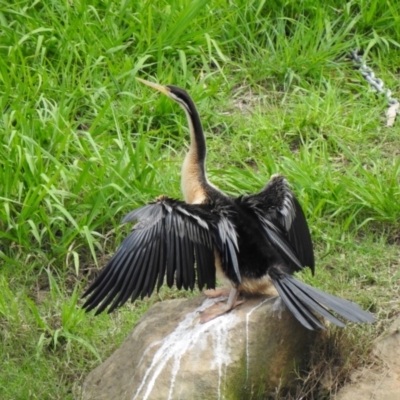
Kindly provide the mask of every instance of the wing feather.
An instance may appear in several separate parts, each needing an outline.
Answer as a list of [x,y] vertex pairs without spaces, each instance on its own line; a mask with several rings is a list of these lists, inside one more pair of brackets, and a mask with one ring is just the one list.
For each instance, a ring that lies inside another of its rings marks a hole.
[[[110,308],[108,312],[112,312],[113,310],[126,302],[132,294],[134,289],[134,285],[136,282],[139,273],[139,269],[137,267],[137,262],[142,256],[141,252],[139,251],[135,253],[131,253],[131,259],[126,262],[126,265],[130,265],[134,267],[129,268],[125,281],[124,285],[121,289],[120,293],[118,297]],[[101,298],[97,301],[101,302]],[[103,310],[106,306],[105,303]]]
[[150,244],[150,248],[146,251],[150,253],[150,258],[148,264],[148,271],[144,285],[143,290],[143,294],[146,296],[150,296],[154,289],[157,277],[158,267],[159,240],[159,235],[156,240],[155,240]]
[[211,212],[209,205],[189,205],[178,200],[163,197],[158,200],[131,212],[124,218],[123,222],[137,221],[131,232],[123,242],[97,279],[90,286],[83,295],[88,297],[84,305],[87,311],[97,308],[97,315],[109,306],[109,312],[122,305],[130,298],[134,300],[151,294],[155,288],[160,289],[166,274],[166,284],[171,287],[175,283],[178,288],[193,289],[195,285],[197,275],[197,285],[201,290],[204,286],[215,287],[215,268],[214,251],[221,243],[216,244],[216,239],[221,233],[225,239],[222,243],[222,248],[226,250],[226,258],[235,264],[234,268],[238,270],[236,254],[237,250],[237,243],[236,234],[225,220],[221,223],[218,215]]
[[158,270],[157,287],[157,293],[159,290],[164,282],[165,273],[166,269],[166,263],[167,261],[165,247],[165,231],[160,239],[159,254]]
[[252,195],[244,196],[238,199],[239,203],[256,214],[268,239],[275,245],[281,256],[293,266],[294,271],[299,270],[306,266],[310,267],[314,273],[314,258],[313,247],[309,230],[304,213],[298,201],[290,189],[288,183],[282,176],[274,175],[268,183],[259,193]]
[[167,245],[166,247],[168,252],[167,255],[167,286],[172,287],[174,283],[174,278],[176,265],[175,258],[175,241],[174,228],[171,224],[168,234],[167,239]]

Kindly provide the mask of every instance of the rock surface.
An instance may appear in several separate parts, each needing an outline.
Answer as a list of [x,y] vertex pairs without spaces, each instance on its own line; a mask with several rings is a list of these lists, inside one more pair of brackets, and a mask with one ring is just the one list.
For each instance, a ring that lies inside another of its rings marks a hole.
[[307,356],[310,346],[315,339],[316,333],[302,327],[277,297],[266,299],[250,299],[229,313],[204,324],[199,324],[199,313],[216,301],[199,296],[188,300],[173,300],[156,304],[145,314],[119,349],[101,365],[91,372],[85,381],[82,396],[83,400],[120,399],[160,400],[191,399],[207,400],[212,399],[246,399],[259,398],[260,394],[274,391],[275,387],[285,387],[293,382],[295,365],[299,365]]
[[358,370],[353,373],[351,379],[352,382],[341,390],[335,398],[335,400],[400,400],[400,316],[394,322],[386,333],[381,337],[377,339],[374,345],[374,352],[377,358],[380,362],[368,369]]

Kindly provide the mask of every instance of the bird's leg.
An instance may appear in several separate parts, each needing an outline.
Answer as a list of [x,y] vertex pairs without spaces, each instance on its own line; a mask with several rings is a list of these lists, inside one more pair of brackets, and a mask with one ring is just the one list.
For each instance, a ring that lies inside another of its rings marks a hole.
[[224,287],[218,287],[220,288],[204,290],[203,292],[206,297],[209,298],[228,297],[230,293],[231,289],[232,288]]
[[202,312],[200,318],[200,322],[203,323],[207,322],[221,315],[226,313],[244,302],[246,300],[237,300],[239,293],[238,289],[233,288],[230,290],[229,297],[227,302],[219,302],[214,304]]

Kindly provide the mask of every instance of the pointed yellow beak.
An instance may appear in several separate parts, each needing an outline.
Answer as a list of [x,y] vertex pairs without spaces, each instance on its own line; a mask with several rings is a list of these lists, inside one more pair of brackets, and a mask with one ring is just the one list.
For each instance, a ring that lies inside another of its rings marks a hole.
[[155,89],[168,96],[170,93],[170,91],[168,87],[157,84],[143,79],[139,78],[136,77],[137,80],[142,83]]

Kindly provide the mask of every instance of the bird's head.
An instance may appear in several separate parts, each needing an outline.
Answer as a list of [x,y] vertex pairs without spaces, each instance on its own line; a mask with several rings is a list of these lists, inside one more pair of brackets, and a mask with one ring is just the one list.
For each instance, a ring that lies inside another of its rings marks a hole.
[[176,102],[186,111],[192,114],[195,107],[193,101],[188,93],[183,89],[179,87],[172,85],[168,85],[164,86],[140,78],[136,78],[138,81],[159,91]]

